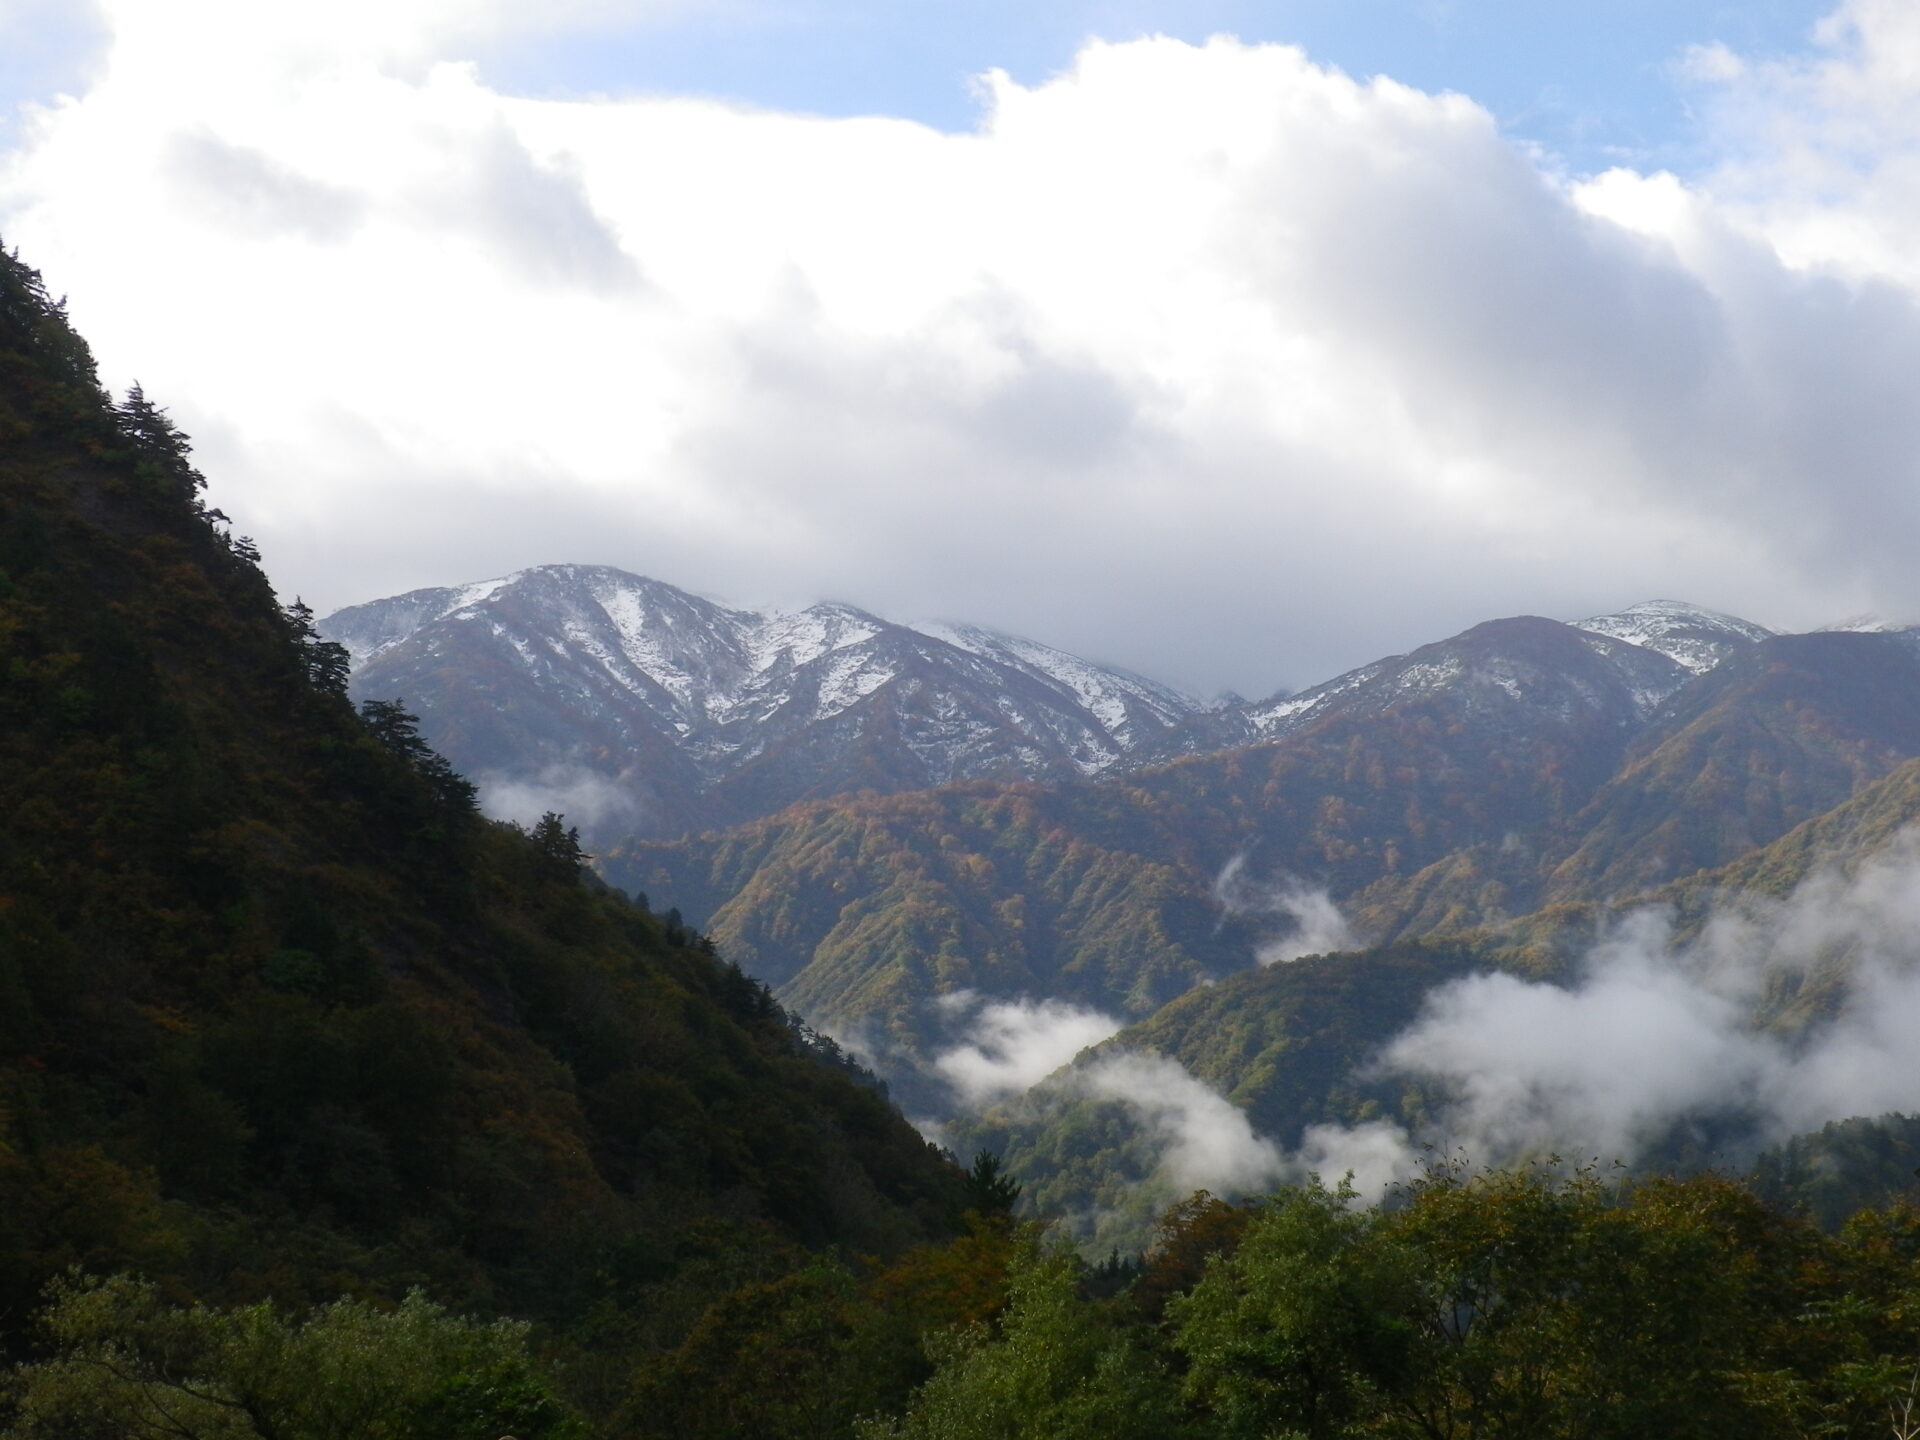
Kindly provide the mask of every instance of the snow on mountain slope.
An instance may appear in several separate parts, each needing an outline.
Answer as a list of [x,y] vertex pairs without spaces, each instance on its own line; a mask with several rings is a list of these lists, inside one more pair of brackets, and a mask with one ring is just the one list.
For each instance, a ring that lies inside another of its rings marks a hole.
[[348,649],[351,663],[356,670],[430,623],[480,601],[503,586],[512,582],[517,576],[508,577],[461,587],[426,589],[338,612],[323,622],[328,637]]
[[1543,688],[1541,667],[1461,644],[1485,627],[1405,656],[1389,656],[1307,688],[1187,717],[1149,753],[1130,760],[1129,764],[1152,763],[1203,748],[1277,740],[1337,713],[1373,713],[1388,707],[1458,691],[1490,697],[1497,691],[1514,701],[1560,711],[1590,703],[1609,709],[1624,699],[1633,721],[1645,719],[1695,675],[1702,673],[1736,650],[1772,633],[1749,622],[1681,602],[1651,601],[1565,627],[1602,666],[1581,665],[1576,650],[1561,656],[1559,680],[1579,683]]
[[1651,601],[1566,626],[1543,620],[1497,622],[1406,655],[1385,658],[1294,694],[1205,704],[1166,686],[1021,638],[966,624],[901,625],[841,603],[788,612],[735,609],[611,567],[550,565],[464,586],[421,590],[337,612],[319,626],[351,653],[356,695],[401,696],[422,715],[424,733],[459,766],[482,780],[561,776],[575,794],[584,774],[642,795],[613,809],[655,817],[638,827],[660,833],[747,818],[795,801],[860,789],[901,790],[965,779],[1057,779],[1136,770],[1186,755],[1279,739],[1337,714],[1368,715],[1432,700],[1482,715],[1534,713],[1543,724],[1580,714],[1635,728],[1692,678],[1771,633],[1747,621],[1676,601]]
[[1094,665],[1076,656],[1039,643],[973,626],[941,624],[920,625],[919,630],[974,654],[1054,684],[1102,725],[1126,749],[1142,728],[1153,731],[1169,726],[1201,707],[1193,698],[1132,673]]
[[342,610],[319,624],[353,656],[355,694],[401,697],[420,714],[427,737],[470,774],[513,780],[585,767],[604,776],[624,774],[644,756],[656,794],[648,805],[669,829],[732,795],[748,810],[848,788],[910,788],[970,777],[1039,778],[1095,774],[1165,733],[1201,705],[1176,691],[1033,642],[965,626],[903,627],[844,604],[820,604],[795,612],[737,610],[607,566],[541,566],[477,584],[419,591]]
[[1636,645],[1667,656],[1694,674],[1707,672],[1736,650],[1770,636],[1774,632],[1742,619],[1683,602],[1656,600],[1637,604],[1620,611],[1573,622],[1576,629]]
[[1270,699],[1249,707],[1247,714],[1254,733],[1262,738],[1269,738],[1304,725],[1341,696],[1367,687],[1392,668],[1403,657],[1389,657],[1347,673],[1298,693]]
[[1569,722],[1580,716],[1596,717],[1615,729],[1633,726],[1689,678],[1681,664],[1654,650],[1533,616],[1487,623],[1405,655],[1380,660],[1295,695],[1273,698],[1248,708],[1250,729],[1262,739],[1277,739],[1336,714],[1375,715],[1417,704],[1441,701],[1465,714],[1530,713],[1547,722]]

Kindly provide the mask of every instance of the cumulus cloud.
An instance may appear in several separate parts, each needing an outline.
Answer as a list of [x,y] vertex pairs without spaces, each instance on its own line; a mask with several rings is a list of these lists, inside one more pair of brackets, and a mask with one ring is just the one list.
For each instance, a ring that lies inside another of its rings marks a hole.
[[1920,280],[1912,243],[1920,209],[1920,16],[1898,0],[1844,0],[1815,27],[1812,48],[1801,54],[1748,60],[1719,45],[1697,46],[1682,58],[1682,73],[1696,88],[1696,101],[1708,119],[1718,161],[1711,188],[1727,211],[1767,237],[1780,254],[1799,267],[1892,279],[1910,291]]
[[173,138],[165,162],[169,175],[184,192],[185,203],[219,215],[226,225],[264,235],[289,234],[317,241],[337,241],[349,235],[363,210],[359,198],[347,189],[312,180],[262,152],[203,133],[182,133]]
[[820,120],[671,97],[554,101],[503,94],[471,60],[520,25],[591,25],[660,8],[584,1],[555,10],[426,0],[307,9],[216,0],[109,0],[105,58],[80,95],[30,114],[0,164],[0,234],[47,270],[118,385],[137,375],[201,441],[215,501],[261,542],[277,583],[321,608],[551,560],[607,561],[698,589],[781,602],[834,594],[886,612],[972,618],[1203,689],[1302,683],[1502,612],[1583,614],[1670,592],[1788,627],[1865,609],[1920,610],[1920,585],[1898,540],[1920,522],[1920,418],[1905,391],[1920,354],[1920,204],[1906,202],[1920,130],[1901,79],[1916,29],[1891,0],[1847,4],[1803,63],[1697,56],[1688,83],[1710,88],[1728,163],[1702,181],[1622,172],[1570,182],[1510,143],[1470,99],[1351,79],[1286,46],[1089,43],[1069,70],[1034,86],[986,76],[978,128],[956,135],[888,119]]
[[977,1105],[1028,1090],[1085,1050],[1115,1035],[1124,1023],[1117,1018],[1063,1001],[986,1000],[964,989],[940,998],[939,1005],[950,1021],[963,1016],[963,1041],[937,1055],[932,1066],[964,1105]]

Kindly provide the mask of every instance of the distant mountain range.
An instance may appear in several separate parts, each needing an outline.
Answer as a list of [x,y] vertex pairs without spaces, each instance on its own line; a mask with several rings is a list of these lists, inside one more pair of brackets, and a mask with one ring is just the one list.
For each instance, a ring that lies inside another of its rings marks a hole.
[[668,585],[605,567],[552,565],[468,586],[420,591],[345,609],[321,621],[321,632],[351,652],[355,695],[404,698],[438,748],[488,790],[571,799],[594,834],[674,835],[760,817],[802,800],[864,790],[892,793],[962,780],[1059,778],[1104,773],[1139,753],[1165,753],[1178,726],[1207,707],[1169,687],[1029,641],[966,625],[906,627],[842,604],[821,604],[791,614],[731,609]]
[[[1381,661],[1300,693],[1209,703],[1153,681],[1036,642],[964,624],[902,625],[838,603],[791,612],[738,610],[612,567],[548,565],[469,585],[417,591],[340,610],[319,623],[322,634],[348,648],[357,697],[404,698],[436,745],[508,810],[550,802],[574,813],[594,838],[667,837],[743,823],[803,801],[859,791],[897,793],[971,779],[1048,781],[1119,773],[1179,758],[1280,738],[1331,714],[1375,711],[1451,683],[1458,660],[1431,649]],[[1679,603],[1655,602],[1577,623],[1580,681],[1614,694],[1626,727],[1699,673],[1770,632],[1735,618]],[[1487,683],[1521,685],[1518,671]]]

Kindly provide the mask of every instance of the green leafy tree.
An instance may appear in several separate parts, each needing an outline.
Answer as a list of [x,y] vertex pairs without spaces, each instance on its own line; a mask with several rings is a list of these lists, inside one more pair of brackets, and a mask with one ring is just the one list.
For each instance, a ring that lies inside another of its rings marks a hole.
[[370,1440],[460,1440],[511,1433],[523,1440],[556,1440],[585,1433],[530,1357],[527,1326],[510,1321],[478,1322],[450,1314],[414,1291],[393,1311],[348,1298],[293,1319],[264,1303],[240,1308],[170,1305],[153,1284],[128,1278],[90,1279],[71,1276],[55,1283],[43,1322],[52,1358],[16,1369],[8,1381],[17,1416],[7,1435],[22,1440]]
[[996,1333],[983,1324],[947,1332],[931,1347],[938,1367],[900,1418],[869,1421],[857,1429],[862,1440],[1153,1440],[1169,1440],[1187,1433],[1178,1393],[1159,1357],[1121,1319],[1113,1303],[1090,1303],[1081,1297],[1081,1265],[1071,1252],[1031,1245],[1012,1267],[1009,1302]]
[[1813,1227],[1773,1215],[1740,1186],[1712,1177],[1611,1188],[1589,1170],[1562,1178],[1548,1167],[1470,1177],[1444,1169],[1413,1185],[1405,1207],[1379,1221],[1380,1237],[1411,1255],[1423,1288],[1416,1381],[1395,1393],[1392,1408],[1410,1432],[1446,1425],[1471,1436],[1636,1440],[1655,1435],[1681,1440],[1757,1440],[1798,1430],[1767,1388],[1744,1377],[1794,1372],[1809,1360],[1798,1318],[1820,1294],[1807,1278],[1822,1241]]
[[1253,1207],[1230,1204],[1203,1189],[1168,1209],[1161,1217],[1153,1244],[1144,1258],[1133,1299],[1145,1318],[1160,1321],[1170,1298],[1191,1290],[1203,1276],[1212,1257],[1235,1251],[1257,1212]]
[[1321,1440],[1366,1433],[1381,1394],[1404,1386],[1413,1368],[1421,1294],[1416,1267],[1402,1248],[1380,1242],[1375,1214],[1353,1208],[1353,1191],[1347,1186],[1329,1190],[1316,1182],[1280,1193],[1259,1205],[1238,1247],[1217,1257],[1191,1292],[1167,1303],[1176,1345],[1189,1361],[1185,1385],[1188,1396],[1210,1413],[1221,1437],[1311,1436]]

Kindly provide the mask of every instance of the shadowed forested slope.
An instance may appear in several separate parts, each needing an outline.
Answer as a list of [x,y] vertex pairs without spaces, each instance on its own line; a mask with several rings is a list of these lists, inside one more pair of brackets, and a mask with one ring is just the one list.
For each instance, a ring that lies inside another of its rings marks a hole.
[[835,1054],[790,1025],[766,992],[687,933],[623,902],[585,875],[560,826],[531,837],[478,817],[469,787],[426,748],[397,704],[358,716],[346,701],[344,655],[315,636],[304,610],[277,606],[250,548],[204,509],[184,438],[139,394],[116,406],[99,390],[86,348],[25,266],[0,257],[0,1207],[0,1324],[19,1326],[47,1278],[68,1266],[141,1269],[179,1296],[292,1301],[426,1284],[442,1297],[566,1321],[608,1305],[671,1338],[704,1288],[793,1245],[891,1252],[946,1229],[960,1206],[964,1179]]

